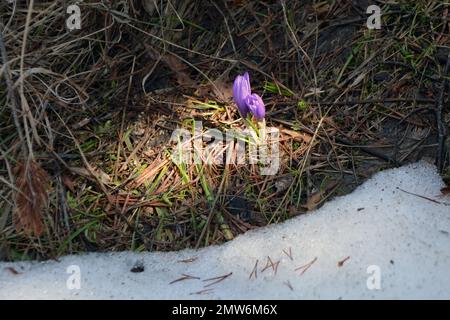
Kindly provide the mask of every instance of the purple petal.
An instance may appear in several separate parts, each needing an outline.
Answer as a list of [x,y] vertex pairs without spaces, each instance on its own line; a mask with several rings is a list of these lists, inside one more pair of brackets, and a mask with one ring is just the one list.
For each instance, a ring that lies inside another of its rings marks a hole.
[[245,76],[238,75],[235,80],[233,86],[233,94],[234,100],[240,112],[243,117],[246,117],[249,111],[248,107],[246,103],[246,98],[251,94],[251,90],[250,85],[248,72],[247,72],[243,75]]
[[260,120],[264,119],[265,115],[265,106],[263,101],[261,97],[257,94],[251,94],[246,98],[246,102],[247,106],[250,111],[255,117],[256,119]]
[[248,82],[248,86],[250,89],[250,84],[249,73],[247,72],[245,72],[243,78],[244,76],[244,78],[246,82],[247,84]]

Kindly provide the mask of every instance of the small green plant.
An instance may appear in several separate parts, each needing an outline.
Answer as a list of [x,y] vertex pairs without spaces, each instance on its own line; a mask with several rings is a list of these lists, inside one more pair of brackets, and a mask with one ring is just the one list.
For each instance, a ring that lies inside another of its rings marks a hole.
[[298,110],[301,111],[306,111],[308,109],[308,105],[307,104],[304,100],[300,100],[297,104]]

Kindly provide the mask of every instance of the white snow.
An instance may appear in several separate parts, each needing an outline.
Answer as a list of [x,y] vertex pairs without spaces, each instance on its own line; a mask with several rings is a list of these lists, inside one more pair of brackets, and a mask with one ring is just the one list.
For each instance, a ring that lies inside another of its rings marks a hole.
[[[107,299],[289,299],[316,298],[323,299],[450,298],[450,213],[449,198],[440,196],[443,183],[434,166],[421,162],[400,168],[385,171],[377,174],[349,195],[334,199],[315,211],[280,224],[249,232],[224,245],[205,248],[199,251],[189,250],[166,253],[133,253],[129,252],[90,254],[61,257],[60,261],[0,263],[0,299]],[[80,290],[67,288],[67,280],[76,278],[77,274],[69,275],[67,267],[77,265],[80,271]],[[134,273],[129,270],[139,261],[146,269],[140,273]],[[212,281],[203,280],[225,275],[233,273],[222,281],[208,286]],[[274,263],[279,262],[276,272],[270,267],[263,271],[269,257]],[[199,278],[170,283],[184,274]],[[438,203],[401,191],[397,187],[409,192],[433,199]],[[296,269],[315,260],[304,273]],[[251,274],[257,260],[257,277]],[[349,257],[341,267],[337,263]],[[179,261],[194,258],[192,262]],[[10,268],[21,273],[15,275]],[[292,252],[292,260],[287,256]]]

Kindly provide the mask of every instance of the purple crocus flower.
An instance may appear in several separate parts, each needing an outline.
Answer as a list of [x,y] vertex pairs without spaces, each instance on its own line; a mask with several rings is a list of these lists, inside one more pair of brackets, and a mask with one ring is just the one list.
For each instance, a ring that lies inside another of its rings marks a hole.
[[259,95],[251,93],[251,89],[248,72],[245,72],[243,76],[239,75],[235,79],[233,87],[233,94],[234,100],[243,118],[247,117],[248,113],[252,113],[257,120],[263,120],[265,115],[265,107],[264,103],[262,99]]
[[243,118],[245,118],[250,111],[246,103],[246,98],[251,94],[251,90],[248,72],[245,72],[243,76],[239,75],[235,79],[233,87],[233,94],[234,100]]
[[262,99],[259,95],[254,93],[254,94],[249,95],[245,100],[247,106],[250,112],[254,115],[257,120],[263,120],[265,116],[265,107],[264,103]]

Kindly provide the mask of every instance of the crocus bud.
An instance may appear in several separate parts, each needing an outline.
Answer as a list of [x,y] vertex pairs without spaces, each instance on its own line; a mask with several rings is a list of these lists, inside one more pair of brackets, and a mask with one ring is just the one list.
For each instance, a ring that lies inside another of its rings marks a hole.
[[257,94],[252,94],[248,96],[247,97],[245,102],[250,112],[254,115],[257,120],[263,120],[265,116],[265,106],[263,101],[261,97]]
[[245,118],[249,112],[249,109],[246,103],[246,98],[251,95],[251,90],[248,72],[245,72],[243,76],[239,75],[235,79],[233,87],[233,94],[234,100],[243,118]]

